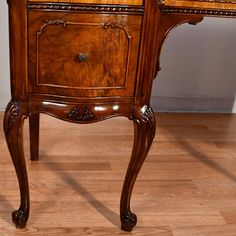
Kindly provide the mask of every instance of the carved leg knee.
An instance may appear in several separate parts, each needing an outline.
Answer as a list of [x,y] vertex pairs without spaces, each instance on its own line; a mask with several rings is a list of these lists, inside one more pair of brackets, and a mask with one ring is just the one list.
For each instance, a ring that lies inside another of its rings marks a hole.
[[24,104],[16,101],[10,101],[6,109],[4,119],[4,130],[8,147],[16,172],[19,184],[20,189],[21,203],[19,209],[12,213],[12,219],[16,226],[17,227],[21,228],[25,227],[28,219],[30,206],[29,205],[29,195],[28,180],[23,149],[23,144],[22,131],[24,118],[26,117],[24,114]]

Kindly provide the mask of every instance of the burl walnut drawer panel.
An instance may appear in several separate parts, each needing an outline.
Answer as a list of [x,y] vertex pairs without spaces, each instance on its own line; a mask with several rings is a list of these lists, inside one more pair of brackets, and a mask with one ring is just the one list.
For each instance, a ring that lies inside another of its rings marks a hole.
[[30,93],[41,93],[70,96],[94,97],[95,96],[122,96],[131,97],[133,94],[136,75],[142,17],[135,15],[127,15],[91,14],[68,13],[54,12],[28,12],[29,38],[29,87]]

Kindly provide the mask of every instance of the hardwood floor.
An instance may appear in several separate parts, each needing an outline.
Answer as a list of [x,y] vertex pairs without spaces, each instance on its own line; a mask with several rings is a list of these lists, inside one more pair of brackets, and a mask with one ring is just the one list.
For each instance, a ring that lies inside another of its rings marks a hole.
[[[23,235],[45,235],[49,236],[60,235],[99,235],[103,236],[120,235],[191,236],[236,236],[236,115],[194,114],[171,114],[157,113],[157,134],[152,147],[140,174],[135,186],[132,199],[132,209],[138,216],[138,224],[132,233],[125,233],[120,230],[119,213],[119,204],[121,189],[132,147],[133,131],[132,122],[124,118],[117,118],[98,123],[87,125],[78,125],[64,122],[45,115],[41,115],[40,154],[40,162],[31,162],[29,157],[28,130],[28,119],[25,123],[25,150],[29,175],[31,199],[31,212],[27,229],[17,231],[11,221],[11,211],[19,205],[19,192],[16,177],[5,142],[2,128],[0,132],[0,236]],[[1,122],[4,114],[0,113]]]

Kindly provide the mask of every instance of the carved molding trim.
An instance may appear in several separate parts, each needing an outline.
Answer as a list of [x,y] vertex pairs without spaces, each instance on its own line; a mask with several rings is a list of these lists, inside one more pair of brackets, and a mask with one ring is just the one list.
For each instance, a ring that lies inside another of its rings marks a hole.
[[19,107],[19,102],[15,100],[11,100],[8,104],[6,108],[6,113],[4,121],[5,121],[4,123],[4,127],[5,133],[7,133],[13,125],[14,123],[17,119],[20,114]]
[[142,124],[146,124],[146,128],[147,128],[146,132],[149,132],[150,137],[153,138],[154,138],[156,129],[155,118],[155,117],[154,113],[152,109],[149,105],[145,105],[140,108],[141,107],[136,107],[134,112],[136,113],[133,115],[137,116],[134,118],[138,124],[140,124],[142,127]]
[[[55,84],[49,84],[41,82],[40,81],[40,76],[39,72],[40,70],[39,65],[40,59],[39,55],[40,47],[40,42],[39,38],[43,36],[43,33],[46,28],[50,26],[57,26],[59,25],[66,30],[67,25],[68,26],[84,26],[84,27],[88,26],[99,27],[103,30],[106,31],[110,29],[113,30],[121,30],[125,35],[127,39],[127,51],[125,61],[126,59],[126,68],[124,78],[124,86],[118,87],[120,88],[124,88],[126,85],[128,79],[130,60],[131,48],[131,44],[132,38],[127,29],[123,24],[119,24],[115,22],[99,23],[82,22],[70,21],[65,21],[61,19],[50,20],[46,19],[45,18],[44,23],[36,33],[36,80],[37,86],[47,86],[61,88],[68,88],[68,86]],[[102,87],[102,89],[106,89],[117,88],[117,87],[113,87],[109,86],[111,87]],[[86,89],[83,87],[72,87],[70,88],[77,89]],[[101,89],[101,87],[94,88],[94,87],[91,89]]]
[[36,4],[29,3],[28,2],[27,7],[29,10],[62,10],[66,11],[70,10],[77,11],[90,11],[95,12],[93,11],[104,12],[111,12],[115,13],[115,12],[119,13],[123,12],[128,13],[141,13],[141,15],[144,11],[144,8],[142,7],[136,7],[116,6],[105,6],[101,5],[97,6],[91,6],[72,4],[39,4],[41,3]]
[[120,25],[115,22],[111,22],[113,23],[107,23],[103,24],[103,28],[106,29],[110,28],[113,29],[122,29],[125,33],[129,42],[129,51],[130,49],[130,43],[131,37],[128,32],[124,25]]
[[[235,4],[236,3],[235,0],[198,0],[196,1],[201,2],[216,3],[222,3]],[[187,1],[191,2],[193,0],[184,0]]]
[[45,19],[45,24],[42,25],[39,31],[37,31],[37,37],[41,36],[41,35],[46,27],[50,25],[60,25],[65,28],[68,25],[73,25],[90,26],[103,26],[104,29],[109,29],[107,28],[116,29],[120,29],[124,31],[125,32],[128,39],[131,40],[131,37],[128,32],[124,25],[117,24],[116,22],[106,23],[87,23],[73,22],[65,21],[61,19],[51,20]]
[[196,9],[178,8],[173,8],[170,7],[166,8],[161,8],[161,10],[163,13],[174,14],[172,13],[187,14],[196,14],[207,15],[224,16],[236,16],[236,11],[230,10],[220,10],[200,9]]
[[8,126],[6,126],[10,128],[15,121],[19,115],[20,114],[19,111],[19,105],[17,101],[15,100],[11,101],[10,101],[7,106],[7,109],[6,109],[9,116],[8,122]]
[[80,107],[78,106],[73,109],[72,110],[68,115],[68,119],[69,118],[75,121],[90,121],[94,119],[94,114],[90,111],[88,107],[84,106]]
[[152,111],[151,107],[150,107],[146,105],[144,105],[141,109],[141,117],[144,122],[148,122],[153,119],[154,119],[153,111]]
[[46,23],[42,25],[39,31],[37,31],[37,40],[39,36],[40,37],[46,27],[50,25],[63,25],[61,26],[66,27],[67,23],[67,22],[64,21],[59,19],[57,20],[50,21],[46,19],[44,20],[45,22]]

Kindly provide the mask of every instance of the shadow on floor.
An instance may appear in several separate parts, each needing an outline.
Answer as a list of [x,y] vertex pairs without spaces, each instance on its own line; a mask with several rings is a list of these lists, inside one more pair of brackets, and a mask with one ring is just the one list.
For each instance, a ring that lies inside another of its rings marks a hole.
[[[63,171],[59,164],[55,162],[53,164],[53,171],[58,174],[59,177],[81,196],[95,209],[109,221],[114,225],[120,228],[119,215],[112,211],[108,208],[102,203],[95,198],[90,192],[86,190],[86,188],[81,185],[77,180],[70,176],[67,172]],[[50,165],[49,164],[48,169],[50,169]],[[55,170],[56,168],[56,172]]]

